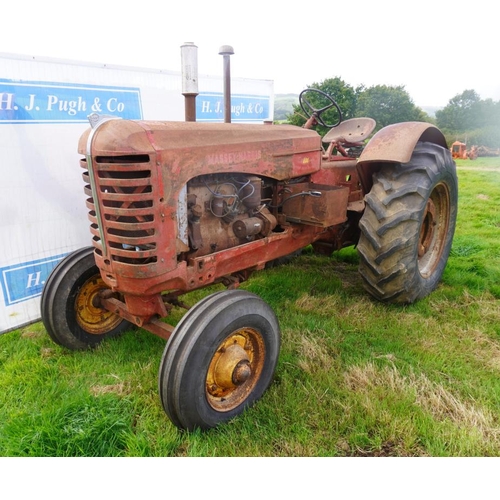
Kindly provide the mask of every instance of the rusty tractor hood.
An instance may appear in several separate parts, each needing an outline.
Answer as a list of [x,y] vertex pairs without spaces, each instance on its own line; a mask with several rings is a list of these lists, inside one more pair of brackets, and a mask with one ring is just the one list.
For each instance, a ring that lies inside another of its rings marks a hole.
[[[136,121],[113,119],[104,123],[96,130],[92,139],[92,156],[101,156],[105,157],[143,154],[156,155],[156,160],[181,177],[183,182],[195,175],[233,171],[257,174],[281,180],[312,173],[320,169],[321,161],[321,138],[316,132],[290,125],[270,125],[219,123],[144,121]],[[80,154],[87,155],[88,140],[90,128],[80,138],[78,149]]]

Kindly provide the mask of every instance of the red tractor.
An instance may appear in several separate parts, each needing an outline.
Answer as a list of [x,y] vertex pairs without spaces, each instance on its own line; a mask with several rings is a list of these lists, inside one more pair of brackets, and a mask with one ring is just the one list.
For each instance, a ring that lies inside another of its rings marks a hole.
[[[280,349],[280,328],[274,312],[260,297],[238,288],[252,273],[309,245],[323,255],[356,244],[360,259],[359,270],[366,290],[380,301],[408,304],[429,294],[439,283],[451,248],[457,212],[457,180],[454,162],[442,133],[430,123],[410,122],[384,127],[365,145],[376,123],[368,117],[342,121],[338,105],[331,97],[316,89],[308,89],[300,94],[300,103],[309,118],[304,128],[288,125],[137,121],[91,116],[91,127],[78,141],[93,245],[71,253],[53,270],[42,292],[41,313],[47,332],[55,342],[74,351],[91,347],[136,325],[168,340],[159,369],[159,389],[164,411],[180,429],[211,428],[234,417],[261,397],[272,381]],[[188,310],[175,328],[162,321],[185,293],[220,282],[227,290],[213,293]],[[310,128],[316,124],[332,128],[323,138]],[[327,111],[338,115],[333,124],[326,122]]]

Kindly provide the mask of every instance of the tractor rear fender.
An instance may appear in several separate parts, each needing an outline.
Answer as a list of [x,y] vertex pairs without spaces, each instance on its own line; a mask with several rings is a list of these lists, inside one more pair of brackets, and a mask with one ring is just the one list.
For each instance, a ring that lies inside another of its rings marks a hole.
[[376,133],[364,149],[358,161],[357,166],[358,172],[363,189],[366,194],[370,191],[372,184],[372,176],[383,164],[390,163],[405,163],[409,162],[416,145],[420,141],[434,143],[448,150],[448,148],[445,137],[439,129],[431,124],[423,122],[405,122],[386,126]]

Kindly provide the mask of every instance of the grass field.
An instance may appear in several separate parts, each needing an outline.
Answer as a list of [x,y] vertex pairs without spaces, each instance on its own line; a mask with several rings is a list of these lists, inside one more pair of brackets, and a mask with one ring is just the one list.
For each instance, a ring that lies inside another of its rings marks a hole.
[[[165,341],[143,331],[133,331],[90,352],[70,352],[52,343],[40,322],[0,336],[0,456],[7,457],[107,457],[336,456],[460,457],[473,456],[500,456],[500,210],[500,158],[458,161],[459,207],[457,228],[451,255],[439,288],[426,299],[407,307],[386,306],[371,299],[363,289],[357,271],[358,258],[355,249],[346,249],[328,258],[306,252],[289,265],[256,273],[243,287],[263,297],[277,313],[282,331],[282,349],[274,381],[260,402],[227,425],[205,432],[181,433],[167,420],[158,397],[157,376]],[[186,302],[193,304],[214,289],[187,295]],[[180,318],[177,312],[170,319],[173,324]]]

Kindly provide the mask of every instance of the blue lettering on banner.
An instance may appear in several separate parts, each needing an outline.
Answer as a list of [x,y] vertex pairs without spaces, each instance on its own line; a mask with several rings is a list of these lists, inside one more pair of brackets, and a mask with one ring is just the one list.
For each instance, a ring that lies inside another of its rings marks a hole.
[[142,114],[140,89],[136,88],[55,83],[39,82],[24,82],[9,80],[0,80],[0,123],[46,123],[87,122],[87,116],[93,113],[112,115],[126,119],[142,119]]
[[40,296],[44,285],[54,267],[68,254],[62,254],[42,259],[1,268],[0,273],[5,305],[7,306],[11,305]]
[[[269,96],[241,95],[231,95],[231,121],[238,122],[246,122],[257,121],[261,122],[270,118],[270,100]],[[222,93],[200,93],[196,99],[196,117],[197,121],[224,121],[224,97]]]

